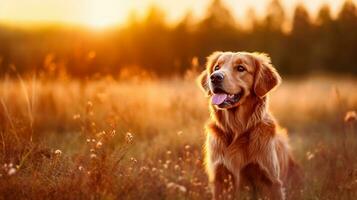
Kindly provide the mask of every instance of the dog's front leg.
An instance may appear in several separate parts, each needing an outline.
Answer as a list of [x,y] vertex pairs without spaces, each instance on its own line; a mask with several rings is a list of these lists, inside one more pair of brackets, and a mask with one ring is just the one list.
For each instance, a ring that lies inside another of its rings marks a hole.
[[[283,184],[280,178],[280,167],[278,159],[275,148],[269,148],[267,152],[266,150],[265,157],[264,155],[260,157],[259,156],[258,163],[261,168],[265,173],[265,174],[270,181],[270,182],[267,186],[270,192],[270,199],[275,200],[283,200],[285,199],[285,195],[283,189]],[[274,143],[271,143],[272,147],[274,147]]]
[[232,199],[234,198],[235,188],[235,178],[231,172],[222,164],[218,164],[214,169],[213,180],[213,199],[216,200],[223,200]]

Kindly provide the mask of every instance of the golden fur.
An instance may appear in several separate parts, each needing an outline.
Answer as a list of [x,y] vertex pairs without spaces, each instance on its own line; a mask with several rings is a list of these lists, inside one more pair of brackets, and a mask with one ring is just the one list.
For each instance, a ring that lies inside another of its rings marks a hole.
[[[220,108],[214,105],[210,104],[211,117],[209,121],[206,125],[206,130],[207,134],[205,146],[205,154],[206,169],[213,188],[213,199],[229,199],[236,195],[236,189],[243,181],[252,185],[253,189],[257,189],[262,192],[263,197],[271,199],[285,199],[284,189],[290,173],[296,165],[293,160],[290,153],[287,135],[279,129],[275,120],[268,110],[268,98],[267,94],[273,89],[280,84],[281,80],[280,76],[272,65],[270,59],[266,54],[241,52],[214,52],[208,59],[206,68],[199,77],[199,83],[209,98],[213,92],[209,77],[214,71],[214,69],[218,70],[225,75],[222,86],[227,93],[231,94],[235,94],[243,91],[243,96],[237,103],[226,108]],[[238,64],[245,68],[245,72],[233,71]]]

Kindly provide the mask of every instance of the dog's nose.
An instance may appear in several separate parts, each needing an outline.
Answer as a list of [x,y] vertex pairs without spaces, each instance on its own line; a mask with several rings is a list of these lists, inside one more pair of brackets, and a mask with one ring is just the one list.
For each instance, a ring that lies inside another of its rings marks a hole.
[[215,84],[220,83],[221,83],[224,77],[223,73],[215,73],[211,75],[210,78],[211,82]]

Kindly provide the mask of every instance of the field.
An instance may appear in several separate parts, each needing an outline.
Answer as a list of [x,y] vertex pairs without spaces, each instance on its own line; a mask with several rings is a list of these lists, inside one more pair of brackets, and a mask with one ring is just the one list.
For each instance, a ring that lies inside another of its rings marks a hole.
[[[109,77],[82,81],[70,79],[52,79],[31,77],[5,78],[0,83],[0,199],[208,199],[211,195],[202,162],[202,147],[204,139],[203,125],[208,118],[207,100],[196,85],[193,78],[139,81],[135,80],[119,81]],[[357,80],[352,78],[332,78],[320,76],[286,80],[271,96],[271,110],[282,126],[288,131],[293,152],[304,173],[302,190],[297,191],[292,188],[288,194],[299,193],[302,199],[357,199],[357,145],[356,116],[357,102]],[[250,199],[250,195],[241,195],[242,199]]]

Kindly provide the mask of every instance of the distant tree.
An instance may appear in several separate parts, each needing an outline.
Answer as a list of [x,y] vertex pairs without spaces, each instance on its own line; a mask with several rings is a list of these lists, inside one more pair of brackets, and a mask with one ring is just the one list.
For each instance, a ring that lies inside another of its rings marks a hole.
[[173,50],[170,43],[170,30],[166,23],[166,16],[164,12],[157,6],[153,5],[149,10],[142,24],[142,26],[139,32],[140,34],[135,38],[136,42],[134,47],[138,53],[137,63],[141,66],[145,68],[150,71],[155,71],[159,74],[166,74],[172,72],[173,62]]
[[332,24],[330,23],[334,20],[332,20],[330,7],[326,4],[324,4],[320,9],[318,13],[317,18],[316,20],[317,24],[322,25]]
[[192,35],[193,31],[191,27],[193,26],[193,21],[192,14],[189,10],[180,22],[173,28],[171,36],[171,40],[172,48],[174,52],[174,58],[173,62],[175,70],[180,72],[181,73],[182,73],[190,67],[192,58],[195,56],[194,53],[194,42]]
[[289,49],[287,57],[289,61],[285,63],[285,69],[287,73],[302,74],[307,72],[314,68],[311,65],[311,54],[313,47],[314,37],[313,30],[313,26],[310,20],[310,17],[304,5],[299,3],[295,9],[293,17],[291,34],[288,40],[287,49]]
[[205,15],[203,21],[199,22],[196,28],[195,35],[195,39],[197,43],[196,51],[201,63],[205,61],[206,56],[213,51],[218,50],[235,51],[240,49],[241,45],[238,41],[239,34],[237,29],[237,25],[233,16],[228,8],[223,4],[221,0],[213,0],[211,4],[208,8]]
[[331,48],[335,36],[336,30],[334,24],[334,20],[332,19],[331,14],[330,7],[326,4],[321,7],[319,11],[315,22],[316,26],[314,31],[316,35],[313,47],[312,48],[311,57],[314,57],[311,61],[312,66],[314,70],[318,71],[322,71],[329,65],[334,62],[331,56],[333,48]]
[[333,48],[333,51],[331,55],[335,57],[336,61],[335,65],[330,67],[331,70],[338,71],[353,72],[356,76],[357,72],[357,67],[355,63],[356,54],[357,50],[357,11],[356,6],[351,0],[346,0],[341,10],[338,15],[336,22],[336,29],[337,29],[331,48]]
[[308,12],[303,4],[299,4],[295,9],[292,24],[292,34],[302,34],[306,33],[306,31],[310,30],[311,26],[311,24],[310,17]]
[[9,66],[10,62],[10,57],[12,41],[8,39],[8,32],[5,27],[0,26],[0,65],[0,75],[8,71]]
[[255,9],[254,9],[251,7],[249,7],[246,12],[245,15],[246,20],[249,32],[255,31],[255,30],[258,26],[259,28],[260,22],[257,16]]
[[343,5],[341,10],[338,16],[338,20],[342,21],[347,24],[354,25],[356,25],[357,21],[356,20],[357,14],[356,5],[350,0],[346,0]]
[[273,59],[273,61],[278,68],[282,67],[283,63],[284,49],[285,37],[282,31],[282,26],[285,20],[285,13],[281,4],[279,0],[272,0],[266,9],[266,15],[263,20],[258,20],[254,19],[255,23],[253,24],[253,28],[247,36],[249,38],[246,40],[250,41],[249,48],[248,50],[253,51],[258,51],[267,52]]
[[145,24],[148,26],[153,26],[164,27],[166,24],[165,20],[166,18],[164,11],[159,8],[158,6],[154,5],[152,5],[148,10],[146,17],[144,20],[144,24]]
[[267,10],[267,14],[265,18],[265,24],[267,27],[268,28],[273,31],[281,31],[283,23],[285,22],[285,13],[280,1],[281,0],[272,0],[270,4],[268,5]]
[[223,4],[221,0],[213,0],[206,12],[205,18],[204,19],[201,23],[206,26],[210,28],[220,29],[229,27],[230,28],[234,27],[236,25],[235,20],[229,9]]

